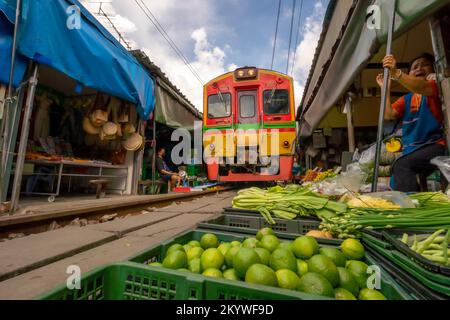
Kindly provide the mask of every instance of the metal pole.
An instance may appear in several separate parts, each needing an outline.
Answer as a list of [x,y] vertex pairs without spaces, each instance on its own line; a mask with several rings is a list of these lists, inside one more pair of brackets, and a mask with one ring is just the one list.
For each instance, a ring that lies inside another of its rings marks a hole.
[[[156,113],[155,115],[156,110],[155,109],[153,112],[153,125],[152,144],[153,151],[152,160],[152,195],[155,191],[155,186],[154,188],[156,176],[156,167],[155,169],[156,161],[156,117]],[[155,108],[156,109],[156,105]]]
[[[7,152],[9,139],[9,128],[10,124],[9,117],[9,110],[12,105],[12,89],[14,78],[14,70],[16,54],[17,37],[21,5],[21,0],[17,0],[16,9],[16,18],[14,28],[13,40],[11,52],[11,62],[7,95],[6,101],[4,107],[3,118],[1,122],[0,133],[0,144],[2,148],[2,155],[0,161],[0,182],[2,181],[6,173],[5,169],[6,167]],[[3,194],[3,183],[0,183],[0,190],[0,195]]]
[[[372,192],[376,192],[377,190],[380,156],[383,137],[384,125],[384,120],[385,110],[387,103],[387,95],[391,93],[388,90],[388,85],[390,76],[390,72],[389,68],[384,68],[384,82],[382,90],[380,109],[379,115],[378,128],[377,141],[376,146],[375,165],[372,186]],[[396,1],[397,0],[393,0],[388,32],[387,44],[386,55],[390,55],[392,52],[392,48],[393,36],[395,25]]]
[[31,117],[33,109],[35,92],[38,81],[38,65],[34,64],[34,69],[33,74],[29,82],[29,90],[26,101],[21,133],[20,141],[16,163],[12,195],[11,200],[11,214],[15,212],[18,207],[18,203],[20,195],[21,183],[25,158],[27,147],[30,124]]
[[347,99],[345,108],[346,112],[347,120],[348,134],[349,152],[355,152],[355,136],[353,120],[352,107],[352,98],[353,94],[348,92]]

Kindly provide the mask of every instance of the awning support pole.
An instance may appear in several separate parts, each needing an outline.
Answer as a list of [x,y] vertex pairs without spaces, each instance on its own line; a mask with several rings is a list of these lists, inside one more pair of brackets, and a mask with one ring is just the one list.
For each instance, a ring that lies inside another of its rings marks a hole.
[[[11,62],[7,95],[3,109],[3,118],[1,119],[0,136],[0,145],[2,149],[2,154],[0,160],[0,182],[5,177],[6,173],[6,161],[8,154],[9,130],[10,132],[9,109],[13,106],[12,100],[13,98],[12,89],[14,78],[14,74],[16,54],[17,38],[21,8],[21,0],[17,0],[16,7],[16,18],[14,26],[14,30],[12,47],[11,52]],[[3,183],[0,183],[0,195],[4,193],[3,187]]]
[[349,152],[355,152],[355,137],[353,120],[352,105],[352,95],[353,94],[349,93],[347,94],[346,107],[345,105],[347,119],[348,137],[349,148]]
[[[153,124],[152,143],[153,150],[152,159],[152,194],[156,193],[155,192],[156,168],[155,170],[156,160],[156,150],[157,152],[156,145],[156,117],[155,112],[156,110],[154,110],[153,117]],[[156,105],[155,108],[156,109]]]
[[22,178],[23,174],[23,170],[27,148],[31,117],[33,109],[35,93],[38,82],[38,65],[33,63],[33,74],[29,81],[29,89],[26,101],[21,133],[20,137],[20,141],[16,163],[14,178],[13,188],[11,200],[11,215],[17,210],[20,194]]
[[[382,91],[378,125],[378,129],[376,147],[375,163],[373,179],[372,186],[372,192],[376,192],[378,183],[379,169],[380,156],[383,138],[385,109],[387,104],[387,95],[391,93],[388,92],[388,85],[390,76],[390,72],[389,68],[384,68],[384,81]],[[388,32],[387,44],[386,55],[390,55],[392,52],[392,48],[393,36],[395,25],[396,1],[397,0],[393,0]]]

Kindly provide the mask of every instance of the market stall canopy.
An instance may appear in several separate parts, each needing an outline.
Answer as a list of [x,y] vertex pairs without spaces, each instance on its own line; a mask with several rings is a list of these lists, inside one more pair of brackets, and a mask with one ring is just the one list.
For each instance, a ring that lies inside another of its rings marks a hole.
[[166,84],[162,81],[158,79],[157,86],[155,113],[155,120],[168,126],[174,128],[184,128],[190,131],[194,130],[194,121],[201,121],[202,118],[198,116],[199,113],[195,114],[184,106],[177,97],[178,94]]
[[[389,18],[389,13],[392,7],[393,0],[386,0],[364,1],[354,1],[355,5],[348,13],[350,18],[343,33],[336,39],[335,43],[329,42],[335,49],[331,52],[332,59],[324,65],[313,64],[311,72],[316,75],[317,81],[308,83],[301,104],[303,111],[299,113],[300,127],[300,136],[310,136],[325,115],[351,85],[355,78],[364,68],[372,57],[380,48],[382,44],[386,42]],[[396,13],[395,38],[413,27],[445,5],[450,3],[450,0],[397,0]],[[370,5],[377,5],[380,9],[380,29],[368,28],[366,24],[367,11]],[[342,25],[342,20],[332,20],[328,30],[339,30]],[[329,48],[323,48],[324,42],[319,50],[329,50]]]
[[[153,79],[132,55],[76,0],[22,0],[22,10],[20,19],[17,48],[19,58],[17,62],[14,82],[16,86],[23,80],[26,66],[26,58],[51,67],[78,81],[82,85],[124,99],[137,105],[140,116],[144,119],[148,119],[154,108],[155,102]],[[0,0],[0,57],[0,81],[7,83],[9,71],[12,33],[12,25],[15,21],[15,14],[16,0]],[[76,19],[77,12],[75,8],[80,8],[80,27],[68,28],[72,19]],[[9,25],[6,29],[2,27]]]

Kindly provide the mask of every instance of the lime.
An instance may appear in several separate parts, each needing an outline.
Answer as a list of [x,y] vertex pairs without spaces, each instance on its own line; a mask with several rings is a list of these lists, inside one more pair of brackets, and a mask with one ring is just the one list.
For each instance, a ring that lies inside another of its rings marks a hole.
[[272,252],[279,246],[280,242],[276,236],[272,235],[265,235],[260,241],[260,245],[261,247],[266,249],[270,252]]
[[323,247],[325,248],[320,248],[319,253],[328,257],[332,260],[337,267],[345,267],[346,262],[347,260],[345,256],[341,251],[336,248],[331,248]]
[[333,287],[337,287],[339,284],[339,273],[337,268],[331,259],[323,255],[319,254],[312,257],[308,262],[308,271],[317,273],[323,276],[331,283]]
[[359,300],[387,300],[387,299],[383,294],[376,290],[372,289],[365,288],[361,290],[359,294]]
[[353,294],[347,290],[343,288],[336,288],[334,292],[335,294],[335,299],[340,300],[357,300]]
[[319,246],[316,239],[312,237],[307,236],[303,236],[296,239],[295,240],[292,245],[292,250],[296,257],[302,259],[308,259],[319,252]]
[[224,263],[224,258],[222,254],[218,249],[214,248],[210,248],[205,250],[201,256],[200,261],[201,259],[201,266],[203,270],[210,268],[220,269],[221,267]]
[[206,250],[206,249],[211,248],[217,248],[219,245],[219,241],[216,235],[209,233],[202,235],[200,242],[202,248]]
[[260,264],[261,260],[255,250],[250,248],[240,248],[236,254],[235,255],[233,261],[233,266],[236,272],[240,279],[244,279],[248,268],[252,265],[255,264]]
[[187,253],[190,248],[191,248],[193,247],[187,244],[182,246],[184,247],[183,248],[186,253]]
[[339,282],[339,287],[345,289],[355,296],[357,296],[359,291],[359,287],[358,283],[354,277],[350,272],[350,271],[344,268],[340,267],[338,267],[339,277],[340,281]]
[[292,243],[294,242],[290,241],[282,241],[277,248],[278,249],[286,249],[292,251]]
[[242,244],[242,247],[247,248],[253,248],[260,247],[259,241],[256,238],[252,237],[244,240]]
[[250,283],[270,286],[275,287],[277,286],[277,277],[275,273],[272,269],[265,265],[256,263],[250,266],[246,272],[245,277],[245,282]]
[[275,233],[271,228],[267,227],[259,230],[256,235],[257,240],[261,240],[264,236],[269,235],[275,235]]
[[282,270],[277,270],[276,273],[278,284],[279,287],[285,289],[296,290],[299,286],[300,282],[300,278],[297,275],[297,274],[290,270],[286,269],[280,269]]
[[187,252],[187,256],[188,260],[191,260],[196,258],[200,258],[204,251],[201,247],[191,247]]
[[188,262],[188,268],[191,272],[199,274],[200,272],[201,274],[201,262],[200,258],[195,258],[189,261]]
[[239,280],[239,277],[237,275],[235,270],[233,269],[227,269],[227,270],[223,272],[223,276],[225,279],[232,280]]
[[240,242],[235,240],[236,241],[233,241],[230,243],[232,247],[240,247],[241,245],[241,243]]
[[184,247],[180,244],[174,244],[172,245],[167,249],[166,254],[167,255],[174,251],[178,250],[181,251],[185,252]]
[[185,268],[179,268],[181,269],[177,269],[177,271],[185,272],[189,272],[191,271]]
[[334,297],[334,290],[331,284],[326,278],[319,274],[311,272],[308,272],[300,278],[298,290],[306,293],[330,297]]
[[222,278],[223,276],[222,272],[219,270],[215,268],[207,268],[202,274],[202,275],[210,277]]
[[152,262],[147,265],[149,266],[158,267],[162,267],[163,265],[162,263],[158,262]]
[[297,272],[298,276],[302,276],[308,272],[308,263],[303,260],[299,259],[297,259]]
[[368,279],[367,270],[368,266],[364,262],[353,260],[349,260],[351,261],[348,261],[346,269],[350,272],[357,282],[360,289],[366,288],[367,286],[367,277]]
[[222,255],[225,256],[227,251],[231,248],[231,244],[229,243],[223,243],[219,245],[218,250],[221,251]]
[[226,252],[225,257],[225,262],[228,267],[232,268],[233,266],[233,260],[235,255],[239,250],[241,248],[237,247],[233,247],[233,246]]
[[179,250],[175,250],[167,255],[163,261],[163,267],[171,269],[178,269],[187,267],[187,256],[185,252]]
[[341,249],[344,254],[348,259],[353,260],[360,260],[364,257],[365,253],[365,250],[362,244],[361,244],[359,240],[350,238],[345,240],[344,240],[341,245]]
[[201,246],[200,242],[196,240],[191,240],[193,241],[189,241],[188,244],[189,245],[192,247],[201,247]]
[[263,248],[256,248],[254,249],[259,256],[261,260],[261,263],[265,265],[269,265],[271,255],[269,251],[267,249]]
[[272,253],[269,264],[272,269],[276,271],[282,269],[287,269],[292,271],[295,272],[297,271],[297,263],[296,259],[294,255],[291,251],[284,249],[277,249]]

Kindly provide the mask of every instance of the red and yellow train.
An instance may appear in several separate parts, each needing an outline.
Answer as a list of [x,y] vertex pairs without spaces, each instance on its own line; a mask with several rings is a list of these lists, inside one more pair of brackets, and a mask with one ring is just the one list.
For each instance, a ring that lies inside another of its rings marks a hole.
[[208,179],[214,181],[236,182],[241,181],[285,181],[291,179],[295,148],[296,130],[293,84],[293,79],[287,75],[273,71],[251,67],[244,67],[220,76],[207,83],[204,87],[203,146],[205,155],[207,159]]

